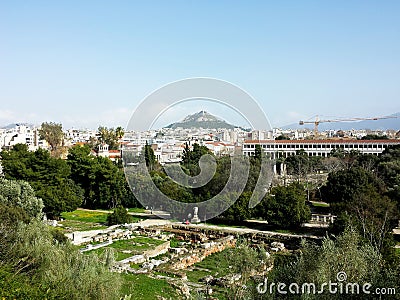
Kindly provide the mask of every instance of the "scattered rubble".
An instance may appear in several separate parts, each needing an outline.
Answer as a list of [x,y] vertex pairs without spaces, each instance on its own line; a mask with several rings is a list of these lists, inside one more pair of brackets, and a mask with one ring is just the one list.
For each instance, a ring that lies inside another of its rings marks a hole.
[[279,242],[272,242],[271,245],[271,251],[276,252],[285,250],[285,247],[283,243]]

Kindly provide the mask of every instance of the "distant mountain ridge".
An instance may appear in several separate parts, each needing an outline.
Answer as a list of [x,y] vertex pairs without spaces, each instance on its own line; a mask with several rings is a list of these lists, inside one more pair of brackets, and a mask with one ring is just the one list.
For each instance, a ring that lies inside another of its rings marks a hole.
[[29,123],[11,123],[13,124],[9,124],[5,126],[0,126],[0,129],[11,129],[19,126],[23,126],[32,127],[30,128],[34,127],[34,125]]
[[[396,113],[388,116],[393,117],[397,117],[395,118],[382,119],[374,120],[367,120],[352,122],[334,122],[320,123],[318,126],[319,131],[332,130],[352,130],[350,129],[359,130],[386,130],[391,129],[396,130],[400,130],[400,113]],[[280,127],[283,129],[313,129],[315,125],[311,124],[299,125],[298,123],[295,123]]]
[[173,123],[165,127],[168,128],[175,129],[179,127],[186,129],[193,128],[216,129],[233,129],[239,127],[228,123],[225,121],[205,111],[200,111],[200,112],[186,116],[183,120],[179,122]]

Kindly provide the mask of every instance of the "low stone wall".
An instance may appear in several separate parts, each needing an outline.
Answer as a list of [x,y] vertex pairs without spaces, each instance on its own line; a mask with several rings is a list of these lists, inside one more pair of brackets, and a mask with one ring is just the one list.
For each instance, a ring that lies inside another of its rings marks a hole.
[[170,247],[170,241],[168,241],[164,243],[159,245],[154,249],[148,250],[143,253],[144,256],[148,258],[156,257],[157,256],[168,252],[168,250]]
[[169,248],[170,248],[170,242],[168,241],[164,243],[159,245],[154,249],[151,249],[143,252],[142,254],[138,255],[134,255],[125,259],[120,261],[119,263],[122,264],[127,264],[132,262],[135,263],[142,263],[146,261],[150,258],[155,257],[162,254],[167,253]]
[[110,239],[108,241],[98,244],[95,245],[89,244],[84,248],[80,249],[80,253],[81,251],[82,253],[88,251],[98,249],[112,244],[114,240]]
[[72,244],[76,245],[80,245],[84,243],[88,243],[93,241],[92,240],[95,236],[100,235],[106,235],[111,232],[116,230],[119,226],[120,225],[114,225],[104,229],[97,230],[81,231],[77,231],[70,233],[65,234],[65,236],[71,240]]
[[180,270],[185,269],[190,266],[196,263],[200,262],[213,253],[220,252],[224,250],[229,247],[235,247],[236,243],[236,239],[232,236],[221,238],[221,239],[212,243],[206,243],[210,245],[198,250],[197,248],[198,252],[193,252],[187,256],[182,257],[176,262],[174,262],[172,268],[175,270]]
[[230,235],[241,236],[255,243],[270,243],[275,241],[284,242],[288,249],[298,249],[302,239],[311,240],[317,243],[321,241],[323,237],[319,236],[300,234],[281,233],[277,232],[267,231],[248,228],[220,227],[214,225],[202,226],[202,224],[191,225],[175,224],[171,225],[172,230],[164,226],[164,230],[173,232],[179,235],[178,230],[183,232],[184,231],[189,232],[185,235],[190,235],[190,232],[195,232],[198,234],[203,233],[211,239],[225,237]]
[[127,258],[118,262],[120,263],[118,264],[122,265],[131,263],[135,263],[137,264],[145,262],[146,260],[145,256],[141,254],[142,255],[135,255]]

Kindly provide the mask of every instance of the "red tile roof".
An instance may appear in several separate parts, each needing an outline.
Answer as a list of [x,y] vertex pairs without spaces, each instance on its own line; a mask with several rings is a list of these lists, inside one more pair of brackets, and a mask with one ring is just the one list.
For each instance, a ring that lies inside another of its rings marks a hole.
[[120,150],[110,150],[107,152],[112,153],[120,153]]

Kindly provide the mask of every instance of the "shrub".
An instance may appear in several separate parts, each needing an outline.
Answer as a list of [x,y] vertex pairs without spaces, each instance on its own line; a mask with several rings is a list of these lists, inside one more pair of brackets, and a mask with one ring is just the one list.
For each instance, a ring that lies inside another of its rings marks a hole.
[[119,206],[115,208],[112,214],[108,215],[107,220],[108,225],[113,225],[120,224],[131,223],[132,219],[130,215],[128,213],[126,209],[122,206]]

